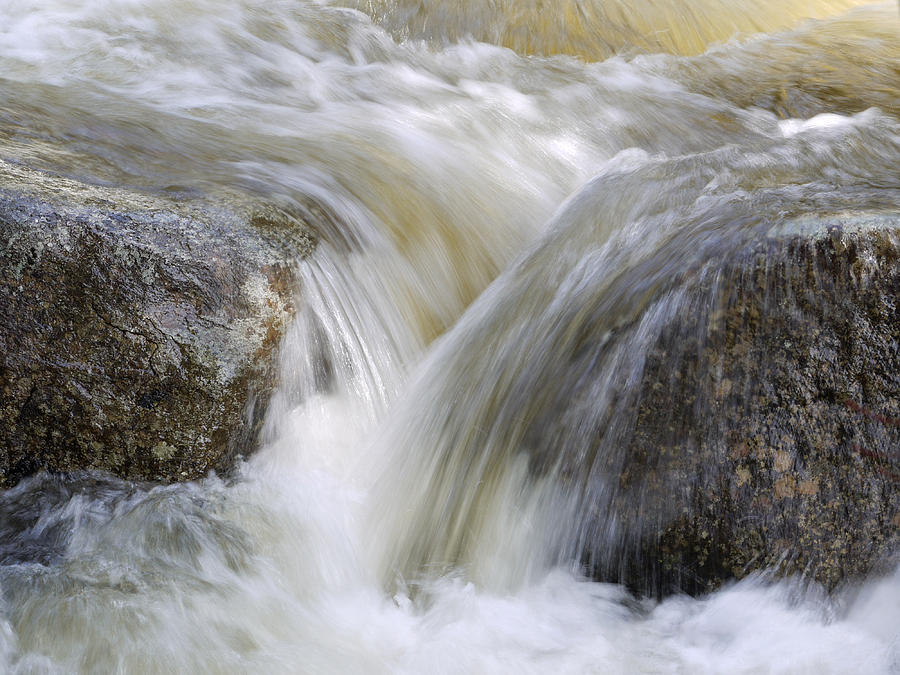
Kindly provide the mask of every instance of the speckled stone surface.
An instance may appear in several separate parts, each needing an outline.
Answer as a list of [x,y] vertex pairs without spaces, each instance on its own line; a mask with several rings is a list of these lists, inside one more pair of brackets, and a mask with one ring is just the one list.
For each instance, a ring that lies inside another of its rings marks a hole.
[[800,575],[830,589],[895,563],[900,545],[900,214],[809,218],[816,226],[775,233],[727,260],[706,269],[681,310],[664,329],[647,355],[638,397],[629,407],[635,423],[619,437],[624,451],[616,456],[618,481],[597,510],[602,514],[615,513],[615,522],[600,514],[594,532],[616,531],[620,545],[604,548],[602,543],[586,553],[586,563],[596,577],[625,582],[641,593],[661,595],[674,591],[701,593],[759,570]]
[[274,356],[293,311],[293,263],[313,248],[316,239],[311,225],[274,207],[230,200],[177,199],[85,184],[0,162],[0,384],[0,486],[8,486],[40,468],[58,471],[98,468],[131,479],[180,480],[197,478],[211,469],[226,469],[236,454],[251,450],[274,377]]

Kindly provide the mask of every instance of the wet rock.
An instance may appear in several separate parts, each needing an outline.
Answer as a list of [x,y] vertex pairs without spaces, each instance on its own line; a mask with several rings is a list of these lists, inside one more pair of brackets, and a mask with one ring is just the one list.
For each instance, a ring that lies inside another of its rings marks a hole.
[[277,210],[240,202],[154,197],[117,189],[91,186],[0,162],[0,372],[0,486],[8,486],[41,468],[57,471],[98,468],[129,479],[176,480],[196,478],[211,469],[227,468],[235,455],[252,448],[265,402],[274,383],[273,357],[292,311],[292,262],[313,246],[312,230],[299,219]]
[[642,593],[707,592],[727,580],[758,572],[801,575],[830,589],[895,563],[900,544],[900,292],[900,214],[842,215],[801,221],[702,273],[688,301],[656,340],[648,354],[638,395],[630,410],[635,424],[619,439],[624,445],[618,483],[602,509],[616,518],[594,524],[599,529],[615,528],[622,544],[614,548],[593,547],[584,557],[595,577],[625,582]]

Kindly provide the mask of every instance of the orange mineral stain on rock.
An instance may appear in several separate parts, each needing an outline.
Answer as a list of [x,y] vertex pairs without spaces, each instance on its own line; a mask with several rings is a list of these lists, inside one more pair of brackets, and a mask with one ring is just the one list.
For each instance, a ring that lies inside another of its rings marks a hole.
[[814,480],[802,480],[797,486],[797,494],[810,496],[818,493],[818,482]]
[[742,459],[746,457],[750,454],[751,450],[750,446],[745,442],[741,441],[732,446],[729,454],[732,459]]
[[786,476],[775,481],[774,488],[776,498],[782,499],[785,498],[793,497],[795,493],[795,479],[791,476]]
[[792,463],[792,459],[790,453],[783,451],[777,451],[775,454],[775,460],[774,464],[777,471],[783,472],[790,469]]

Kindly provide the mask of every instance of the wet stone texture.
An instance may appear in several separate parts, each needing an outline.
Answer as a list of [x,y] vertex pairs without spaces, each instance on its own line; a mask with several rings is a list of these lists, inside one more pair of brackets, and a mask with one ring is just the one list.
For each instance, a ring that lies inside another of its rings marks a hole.
[[648,355],[629,437],[624,439],[623,460],[611,502],[625,547],[609,553],[596,550],[585,557],[596,577],[625,582],[639,592],[659,595],[678,590],[696,593],[712,590],[726,580],[762,570],[801,575],[830,589],[895,563],[900,543],[900,230],[844,232],[837,217],[827,231],[813,237],[781,237],[761,242],[715,270],[706,270],[685,309],[667,325]]
[[273,359],[292,310],[293,286],[291,279],[292,262],[311,249],[315,238],[302,221],[270,208],[236,207],[197,201],[182,202],[91,186],[0,162],[0,372],[0,486],[8,486],[42,468],[53,471],[104,470],[129,479],[172,480],[195,479],[211,469],[227,469],[235,455],[251,449],[274,378]]

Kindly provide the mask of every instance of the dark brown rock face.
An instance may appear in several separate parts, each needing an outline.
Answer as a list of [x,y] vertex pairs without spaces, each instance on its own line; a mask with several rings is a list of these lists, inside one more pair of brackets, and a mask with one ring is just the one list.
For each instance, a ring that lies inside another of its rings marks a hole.
[[[843,223],[860,220],[838,216],[823,219],[819,234],[766,239],[705,274],[678,315],[664,328],[647,356],[638,397],[628,409],[635,423],[620,439],[625,449],[613,470],[621,477],[606,507],[616,514],[615,527],[625,545],[611,550],[598,546],[585,556],[596,577],[624,581],[643,593],[706,592],[726,580],[761,570],[803,575],[831,588],[890,564],[900,549],[900,304],[900,215],[880,215],[880,228],[844,232]],[[599,533],[611,526],[606,521],[594,525]]]
[[292,314],[291,262],[313,245],[310,230],[297,220],[281,220],[264,212],[196,202],[180,203],[119,190],[93,187],[4,164],[0,166],[0,380],[0,486],[7,486],[42,467],[52,470],[101,469],[128,478],[175,480],[198,478],[211,468],[225,468],[232,456],[250,449],[274,378],[272,364],[282,333]]

